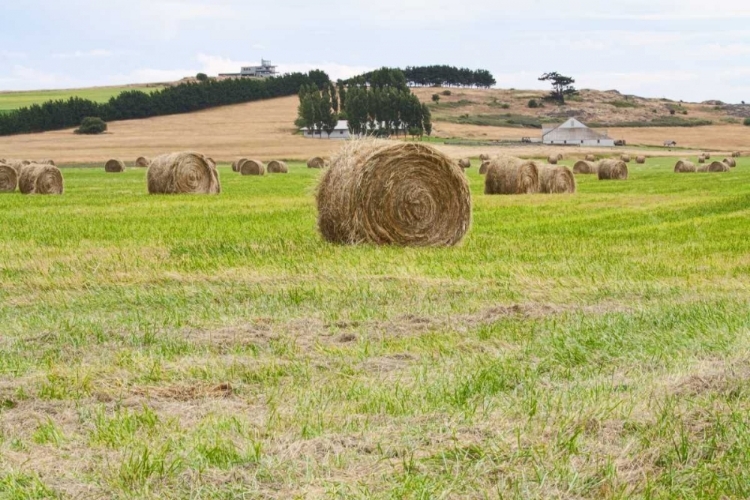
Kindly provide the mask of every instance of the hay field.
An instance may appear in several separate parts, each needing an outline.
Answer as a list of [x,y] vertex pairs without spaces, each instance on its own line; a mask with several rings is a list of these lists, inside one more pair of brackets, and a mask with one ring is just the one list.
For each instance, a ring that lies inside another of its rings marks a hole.
[[110,98],[118,95],[124,91],[133,90],[137,90],[149,93],[164,88],[164,85],[154,84],[136,84],[132,85],[61,90],[50,90],[7,92],[0,91],[0,112],[9,111],[35,104],[41,104],[47,101],[61,99],[66,100],[71,97],[78,97],[91,100],[100,103],[107,102]]
[[594,176],[578,176],[578,195],[485,196],[476,166],[468,170],[474,201],[474,225],[462,246],[446,249],[352,248],[325,244],[316,232],[313,187],[320,172],[292,162],[288,176],[240,177],[223,164],[221,196],[147,196],[144,169],[109,175],[98,169],[64,169],[66,193],[58,197],[0,196],[0,498],[633,498],[743,498],[750,495],[749,413],[750,402],[750,159],[726,174],[672,174],[673,160],[657,158],[631,168],[629,181],[600,183]]

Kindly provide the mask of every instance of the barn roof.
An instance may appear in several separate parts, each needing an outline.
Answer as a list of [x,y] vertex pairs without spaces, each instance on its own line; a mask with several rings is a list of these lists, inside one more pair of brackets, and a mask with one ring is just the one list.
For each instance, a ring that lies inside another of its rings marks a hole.
[[579,142],[585,140],[597,140],[610,139],[605,133],[601,133],[593,130],[575,118],[572,118],[557,126],[547,127],[543,127],[543,139],[550,141],[575,141]]

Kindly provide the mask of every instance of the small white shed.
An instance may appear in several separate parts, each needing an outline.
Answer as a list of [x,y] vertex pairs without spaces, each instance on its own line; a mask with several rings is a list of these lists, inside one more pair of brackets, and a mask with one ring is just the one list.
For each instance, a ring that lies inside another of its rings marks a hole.
[[609,138],[605,131],[601,133],[590,128],[575,118],[571,118],[562,124],[553,126],[543,126],[542,143],[550,145],[569,145],[590,146],[615,147],[614,139]]
[[311,130],[304,126],[301,130],[305,138],[320,139],[350,139],[350,133],[347,120],[339,120],[333,132],[329,135],[324,131]]

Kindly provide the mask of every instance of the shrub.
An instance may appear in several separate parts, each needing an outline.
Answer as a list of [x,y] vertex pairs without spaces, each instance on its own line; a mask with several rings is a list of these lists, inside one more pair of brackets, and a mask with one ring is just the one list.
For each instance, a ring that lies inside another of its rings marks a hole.
[[534,99],[530,99],[532,100],[529,100],[527,105],[529,109],[530,108],[537,108],[539,107],[539,103]]
[[451,96],[452,94],[453,93],[449,90],[444,90],[442,93],[443,96]]
[[75,130],[75,134],[87,134],[92,135],[104,133],[107,129],[107,124],[101,118],[97,117],[87,117],[83,119],[79,128]]
[[688,111],[687,110],[683,110],[682,113],[684,115],[688,115]]
[[196,75],[196,79],[201,82],[204,82],[209,80],[208,75],[204,73],[199,73]]
[[440,95],[438,94],[433,94],[432,97],[432,101],[436,102],[434,103],[439,103],[440,99]]
[[675,115],[675,111],[674,109],[670,109],[670,115]]
[[746,118],[745,118],[744,122],[743,122],[745,126],[750,126],[750,117]]

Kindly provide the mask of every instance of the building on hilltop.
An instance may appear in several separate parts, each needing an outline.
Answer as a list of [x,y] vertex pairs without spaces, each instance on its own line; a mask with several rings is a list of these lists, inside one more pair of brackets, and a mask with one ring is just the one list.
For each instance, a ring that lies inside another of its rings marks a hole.
[[242,67],[240,73],[219,74],[219,77],[241,77],[264,78],[275,76],[278,75],[277,66],[272,65],[271,61],[262,59],[260,66],[252,66]]
[[301,128],[304,138],[325,139],[349,139],[351,135],[348,126],[348,121],[344,120],[339,120],[337,124],[330,136],[324,131],[311,130],[306,127]]
[[590,146],[615,147],[615,141],[609,137],[605,131],[601,133],[590,128],[575,118],[571,118],[562,124],[558,125],[543,125],[542,138],[542,143],[550,145],[567,145]]

